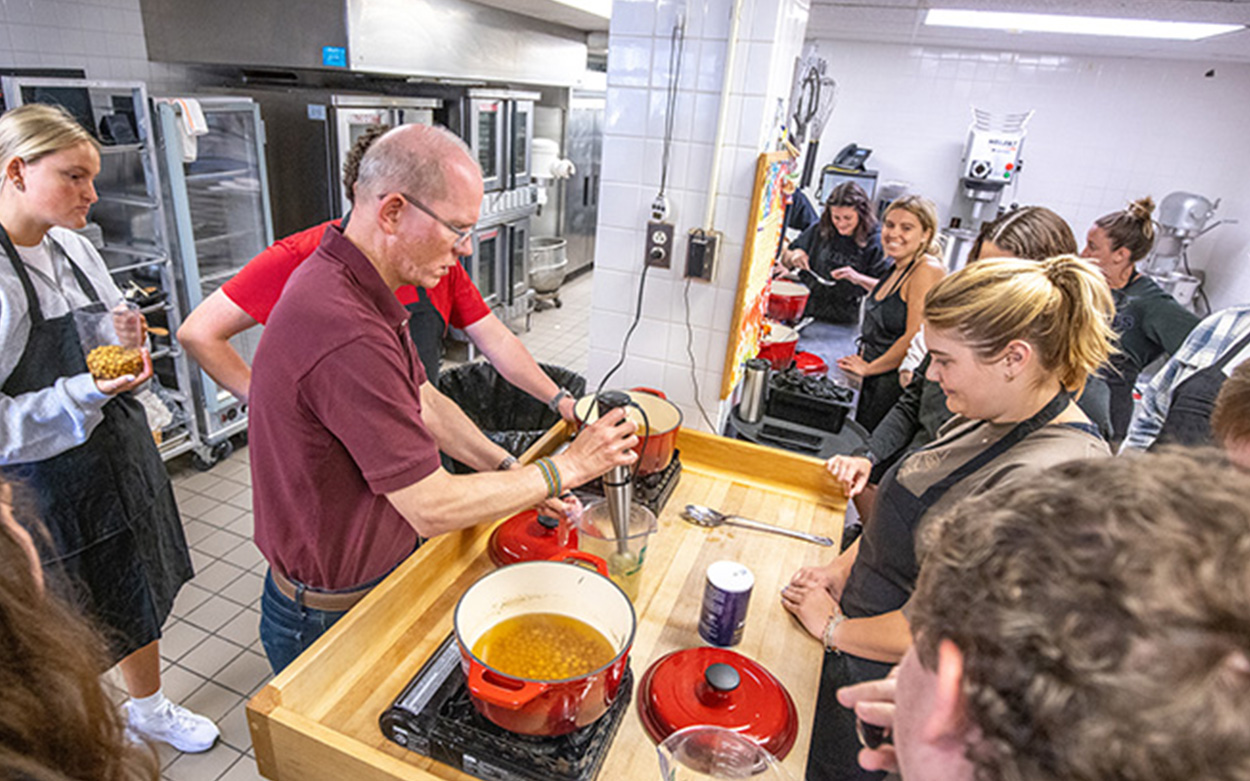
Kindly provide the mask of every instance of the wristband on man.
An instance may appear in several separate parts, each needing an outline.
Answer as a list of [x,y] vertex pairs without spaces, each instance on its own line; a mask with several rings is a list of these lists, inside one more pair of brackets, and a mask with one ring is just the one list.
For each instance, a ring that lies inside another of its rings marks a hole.
[[513,455],[509,454],[501,461],[497,467],[497,471],[505,471],[509,470],[514,466],[518,464],[519,460]]
[[560,388],[558,391],[547,403],[548,408],[554,412],[559,413],[559,404],[566,398],[572,398],[572,393],[564,388]]

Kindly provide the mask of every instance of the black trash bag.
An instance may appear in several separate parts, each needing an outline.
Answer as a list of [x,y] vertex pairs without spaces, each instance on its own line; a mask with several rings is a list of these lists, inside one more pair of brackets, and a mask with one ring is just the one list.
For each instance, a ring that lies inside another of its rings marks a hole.
[[[488,438],[515,456],[519,456],[560,420],[559,414],[504,379],[490,363],[479,361],[461,365],[441,373],[438,382],[439,390],[455,402]],[[585,394],[586,380],[581,375],[562,367],[540,364],[540,368],[560,387],[565,388],[576,398]],[[451,459],[444,459],[452,462],[452,472],[463,473],[474,471]]]

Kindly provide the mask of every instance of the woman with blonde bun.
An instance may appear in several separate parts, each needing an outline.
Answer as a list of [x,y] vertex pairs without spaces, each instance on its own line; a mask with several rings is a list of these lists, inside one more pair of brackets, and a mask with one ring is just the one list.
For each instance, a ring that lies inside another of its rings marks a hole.
[[1133,389],[1140,372],[1157,358],[1174,353],[1200,320],[1197,316],[1183,307],[1151,278],[1138,272],[1136,264],[1147,257],[1154,245],[1153,200],[1148,196],[1128,204],[1126,209],[1107,214],[1097,219],[1087,234],[1087,243],[1082,255],[1096,263],[1112,289],[1116,307],[1116,315],[1113,327],[1119,338],[1119,353],[1113,357],[1109,369],[1100,374],[1110,388],[1111,419],[1113,431],[1113,442],[1118,444],[1125,436],[1133,414]]
[[865,300],[859,353],[838,359],[837,364],[843,371],[861,378],[861,388],[855,416],[857,422],[871,433],[902,393],[898,372],[913,337],[920,328],[922,303],[925,295],[945,274],[940,247],[937,243],[938,219],[936,207],[929,199],[916,195],[906,195],[892,202],[883,216],[880,235],[883,251],[894,263],[892,270],[877,282]]
[[[83,228],[97,197],[93,183],[101,168],[96,140],[61,108],[30,103],[0,115],[0,336],[0,474],[28,486],[35,500],[36,516],[49,528],[49,544],[41,552],[51,588],[68,593],[105,630],[131,699],[123,705],[131,731],[187,751],[207,751],[220,734],[214,723],[166,699],[161,687],[159,639],[176,594],[194,573],[170,481],[148,425],[142,404],[130,395],[152,376],[151,359],[143,348],[141,371],[109,379],[96,379],[89,372],[75,322],[75,314],[112,311],[124,300],[98,252],[74,230]],[[138,342],[142,325],[125,318]]]
[[943,426],[936,441],[904,456],[882,478],[873,517],[861,537],[829,565],[801,569],[782,593],[783,603],[831,653],[826,654],[806,777],[838,780],[880,778],[857,767],[855,716],[834,699],[838,686],[884,677],[912,642],[903,608],[915,586],[920,564],[915,555],[914,533],[925,514],[997,485],[1026,480],[1046,467],[1073,459],[1110,456],[1108,445],[1071,397],[1112,352],[1114,307],[1109,290],[1096,267],[1071,255],[1044,260],[992,259],[979,261],[939,282],[926,296],[924,307],[925,334],[932,359],[927,376],[940,385],[955,417]]

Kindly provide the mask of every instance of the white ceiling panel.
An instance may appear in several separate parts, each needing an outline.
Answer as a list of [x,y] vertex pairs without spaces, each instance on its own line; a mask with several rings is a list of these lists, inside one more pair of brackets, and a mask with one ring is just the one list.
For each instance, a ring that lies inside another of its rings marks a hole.
[[924,45],[981,48],[997,50],[1043,52],[1091,56],[1118,56],[1192,60],[1250,62],[1250,31],[1245,30],[1194,42],[1147,40],[1078,35],[1068,35],[927,27],[923,23],[925,12],[931,7],[1038,13],[1063,13],[1109,17],[1250,24],[1250,3],[1243,0],[1030,0],[877,0],[868,3],[849,0],[813,0],[807,31],[808,39],[847,39]]

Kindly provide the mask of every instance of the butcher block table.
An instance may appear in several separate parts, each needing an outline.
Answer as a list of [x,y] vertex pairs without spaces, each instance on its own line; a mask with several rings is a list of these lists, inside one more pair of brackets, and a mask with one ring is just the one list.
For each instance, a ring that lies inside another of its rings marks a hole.
[[[636,681],[658,657],[675,650],[703,645],[697,627],[707,565],[726,558],[746,564],[756,576],[742,642],[734,649],[761,663],[782,681],[796,702],[800,723],[798,740],[783,764],[797,778],[803,777],[824,649],[780,605],[779,591],[798,568],[830,560],[838,550],[772,534],[724,526],[714,529],[696,527],[679,517],[688,502],[839,539],[846,500],[819,460],[683,428],[676,441],[683,467],[680,482],[658,519],[659,529],[650,542],[636,606],[638,627],[630,659]],[[266,777],[280,781],[399,779],[470,779],[468,775],[390,742],[379,729],[378,718],[453,629],[453,611],[463,591],[494,568],[486,552],[492,524],[441,536],[425,544],[313,646],[248,703],[248,720],[259,770]],[[635,696],[603,764],[599,780],[659,778],[655,746],[640,722]],[[525,455],[529,460],[551,452],[567,439],[570,431],[560,423]]]

